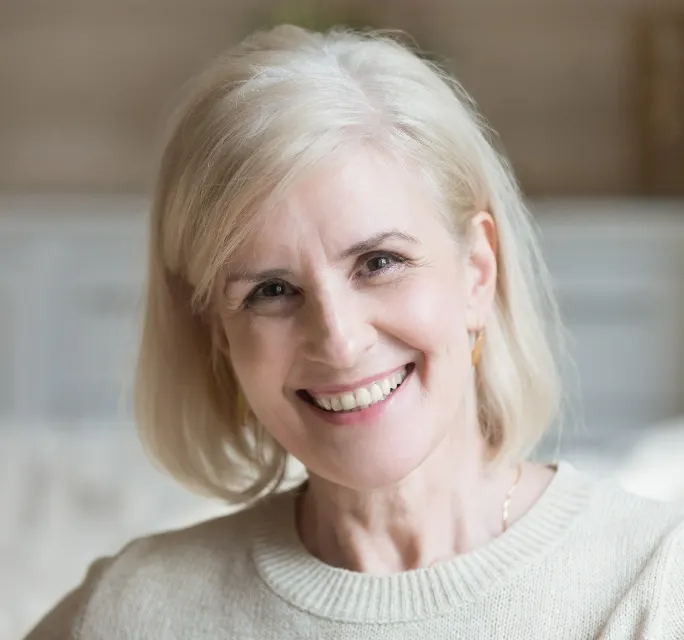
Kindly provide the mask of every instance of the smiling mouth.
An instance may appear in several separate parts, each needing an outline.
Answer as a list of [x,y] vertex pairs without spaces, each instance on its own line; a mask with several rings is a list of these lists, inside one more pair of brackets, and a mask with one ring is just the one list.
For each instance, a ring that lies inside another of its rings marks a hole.
[[415,367],[415,363],[409,363],[403,368],[384,378],[379,379],[368,385],[340,394],[322,395],[318,394],[315,396],[303,389],[296,392],[300,398],[320,409],[332,413],[357,412],[384,401],[392,395],[403,383]]

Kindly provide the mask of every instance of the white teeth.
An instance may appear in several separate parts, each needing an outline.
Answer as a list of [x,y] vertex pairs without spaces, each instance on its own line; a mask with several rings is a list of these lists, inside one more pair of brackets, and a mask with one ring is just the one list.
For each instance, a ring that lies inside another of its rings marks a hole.
[[378,384],[373,383],[370,388],[371,402],[375,403],[381,401],[385,395],[382,391]]
[[365,408],[371,405],[372,399],[371,394],[369,390],[365,388],[361,388],[354,393],[355,398],[357,406]]
[[345,393],[341,398],[342,408],[347,411],[352,409],[356,407],[356,401],[353,393]]
[[329,411],[350,411],[359,408],[363,409],[383,400],[399,386],[407,376],[407,369],[403,369],[389,376],[382,380],[377,381],[366,387],[362,387],[351,392],[333,396],[322,396],[314,397],[314,400],[317,405]]

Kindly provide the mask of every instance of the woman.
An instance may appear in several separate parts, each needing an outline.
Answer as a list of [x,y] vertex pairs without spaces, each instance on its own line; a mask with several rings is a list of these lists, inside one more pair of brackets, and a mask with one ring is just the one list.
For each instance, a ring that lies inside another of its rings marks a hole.
[[[148,296],[137,384],[138,421],[148,448],[180,482],[247,508],[237,514],[133,542],[114,557],[96,561],[83,583],[27,636],[32,640],[51,638],[337,638],[684,638],[684,510],[633,497],[607,482],[592,481],[566,463],[550,466],[526,460],[559,408],[554,350],[562,342],[556,311],[530,221],[510,173],[489,142],[471,102],[453,80],[388,37],[334,31],[323,36],[288,26],[253,36],[228,53],[198,80],[180,111],[163,156],[152,215]],[[280,491],[290,455],[305,465],[309,479],[294,490]]]

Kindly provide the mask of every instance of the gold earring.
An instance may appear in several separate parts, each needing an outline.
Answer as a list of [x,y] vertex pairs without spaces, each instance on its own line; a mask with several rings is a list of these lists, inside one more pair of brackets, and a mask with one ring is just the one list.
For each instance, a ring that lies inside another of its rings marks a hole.
[[239,417],[239,420],[246,420],[248,407],[246,400],[243,393],[241,389],[238,389],[235,400],[236,406],[236,411]]
[[475,368],[478,365],[481,359],[482,347],[484,340],[484,328],[480,328],[477,334],[476,340],[471,353],[471,358],[472,364]]

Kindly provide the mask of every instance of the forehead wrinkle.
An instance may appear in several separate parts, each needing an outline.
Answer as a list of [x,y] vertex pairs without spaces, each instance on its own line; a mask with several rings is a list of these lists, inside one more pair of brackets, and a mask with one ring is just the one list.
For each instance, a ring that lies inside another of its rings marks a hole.
[[[249,251],[243,253],[242,261],[246,268],[253,267],[257,270],[284,268],[289,270],[306,271],[312,276],[318,276],[324,266],[336,265],[339,260],[346,264],[350,256],[347,249],[379,233],[388,231],[398,223],[399,228],[403,227],[400,221],[380,211],[397,205],[408,205],[400,199],[397,203],[391,196],[387,197],[364,188],[368,175],[361,174],[361,193],[357,192],[357,176],[352,174],[358,167],[353,163],[344,162],[340,167],[340,171],[330,174],[330,167],[322,167],[320,172],[313,172],[291,186],[280,201],[256,213],[260,221],[254,226]],[[345,219],[347,208],[356,209],[357,200],[368,211],[354,222]],[[387,159],[367,158],[373,168],[386,174],[389,169]],[[372,219],[375,210],[384,221],[380,228],[367,228],[368,214]],[[347,237],[355,224],[363,237]],[[395,165],[395,171],[400,168],[402,177],[406,175],[406,167]],[[369,192],[371,196],[369,202],[365,199]]]
[[[321,271],[321,267],[330,263],[324,241],[319,230],[314,226],[311,232],[302,233],[288,225],[289,229],[285,234],[269,232],[269,236],[264,237],[263,225],[269,221],[265,220],[260,229],[256,229],[253,234],[245,243],[226,270],[225,280],[228,284],[239,280],[256,281],[262,279],[259,274],[265,274],[264,277],[279,277],[286,278],[290,275],[297,277],[306,274],[308,279],[317,280]],[[301,216],[299,222],[304,222]]]

